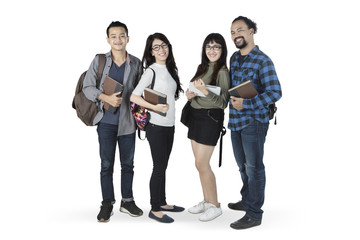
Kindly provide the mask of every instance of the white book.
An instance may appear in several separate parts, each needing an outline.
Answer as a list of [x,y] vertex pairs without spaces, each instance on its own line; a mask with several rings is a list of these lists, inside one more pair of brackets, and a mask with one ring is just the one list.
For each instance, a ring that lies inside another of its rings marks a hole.
[[206,89],[209,91],[210,91],[219,96],[221,92],[221,87],[212,85],[206,85]]
[[[210,91],[219,96],[221,92],[221,88],[219,86],[207,85],[206,84],[206,88],[209,92]],[[195,87],[192,81],[191,83],[190,81],[189,86],[189,91],[191,91],[197,94],[197,96],[204,97],[206,96],[201,92],[201,91],[196,88]]]

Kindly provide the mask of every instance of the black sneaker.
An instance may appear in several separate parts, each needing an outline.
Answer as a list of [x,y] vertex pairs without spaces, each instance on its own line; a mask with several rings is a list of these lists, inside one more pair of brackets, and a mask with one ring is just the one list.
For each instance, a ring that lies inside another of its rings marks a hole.
[[99,213],[97,216],[98,221],[101,222],[108,222],[113,214],[113,206],[111,202],[109,201],[102,201],[102,205]]
[[143,215],[143,211],[139,208],[136,205],[134,201],[127,202],[122,200],[121,203],[120,211],[126,213],[130,214],[129,215],[134,217]]

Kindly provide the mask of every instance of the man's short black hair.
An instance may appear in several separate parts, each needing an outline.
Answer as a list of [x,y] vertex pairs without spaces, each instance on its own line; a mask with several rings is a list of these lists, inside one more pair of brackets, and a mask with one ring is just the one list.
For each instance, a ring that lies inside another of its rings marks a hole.
[[108,38],[109,36],[109,29],[112,27],[123,27],[125,30],[127,37],[128,35],[128,29],[126,25],[125,24],[118,21],[113,21],[108,27],[106,31],[107,35]]
[[233,23],[239,20],[243,20],[245,22],[249,29],[253,28],[254,30],[254,35],[257,31],[257,27],[256,23],[249,19],[249,18],[242,16],[238,16],[240,17],[235,18],[232,23]]

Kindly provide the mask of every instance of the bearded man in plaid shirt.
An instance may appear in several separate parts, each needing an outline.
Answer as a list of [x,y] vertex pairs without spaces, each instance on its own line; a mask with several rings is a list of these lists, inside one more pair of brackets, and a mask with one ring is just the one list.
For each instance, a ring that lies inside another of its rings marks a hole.
[[260,225],[262,220],[264,197],[265,183],[265,169],[263,161],[264,147],[265,140],[269,124],[269,105],[273,104],[281,98],[282,94],[281,87],[277,77],[273,63],[269,57],[262,52],[254,42],[254,35],[257,31],[256,23],[246,17],[240,16],[232,22],[231,31],[232,39],[239,50],[233,54],[230,60],[230,71],[232,88],[250,79],[259,93],[255,97],[247,99],[239,98],[231,96],[230,102],[229,119],[228,127],[231,131],[231,137],[234,155],[239,168],[243,184],[241,191],[242,199],[235,203],[228,203],[230,209],[245,211],[246,213],[244,217],[232,223],[230,226],[235,229],[244,229]]

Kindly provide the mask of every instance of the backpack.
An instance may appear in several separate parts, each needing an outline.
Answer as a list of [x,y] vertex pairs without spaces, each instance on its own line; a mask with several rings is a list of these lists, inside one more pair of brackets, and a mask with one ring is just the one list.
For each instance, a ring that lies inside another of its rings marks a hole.
[[[95,102],[92,101],[88,99],[85,95],[82,90],[83,86],[83,82],[87,71],[83,72],[85,73],[82,73],[78,81],[75,91],[75,95],[73,99],[72,106],[76,111],[77,115],[83,123],[84,123],[88,126],[94,126],[93,121],[96,115],[99,111],[98,107]],[[97,71],[96,82],[96,88],[99,88],[100,83],[103,72],[105,65],[106,59],[105,54],[96,54],[99,58],[99,63]]]
[[269,120],[272,120],[274,117],[275,114],[275,119],[274,124],[275,126],[277,123],[277,121],[275,113],[276,113],[277,109],[276,104],[275,103],[271,104],[269,106]]
[[[144,141],[146,137],[143,139],[141,137],[141,132],[139,131],[145,131],[146,126],[148,123],[150,119],[150,113],[147,111],[146,111],[145,107],[135,104],[137,103],[131,102],[130,105],[131,112],[135,120],[137,126],[138,134],[138,138]],[[153,75],[152,82],[150,88],[153,89],[155,82],[155,73],[153,69],[151,68],[149,68],[153,71]]]

